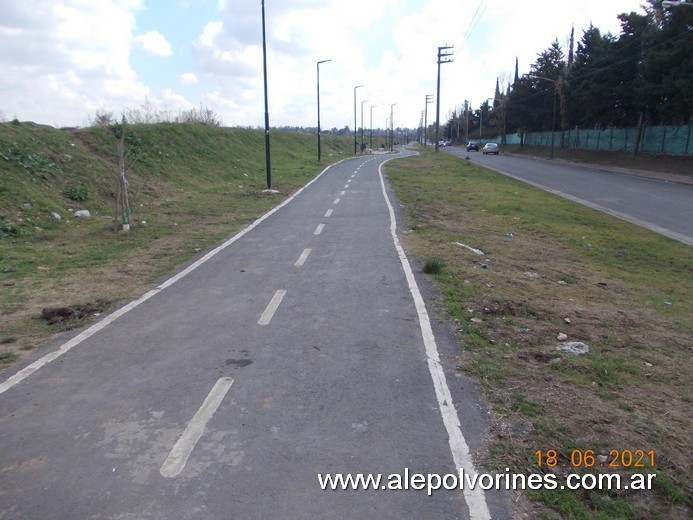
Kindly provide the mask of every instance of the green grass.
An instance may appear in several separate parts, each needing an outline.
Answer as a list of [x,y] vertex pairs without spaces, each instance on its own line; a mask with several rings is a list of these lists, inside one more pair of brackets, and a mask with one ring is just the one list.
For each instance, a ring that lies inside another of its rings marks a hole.
[[[317,164],[315,135],[272,131],[272,187],[280,194],[263,194],[266,184],[264,131],[235,128],[220,128],[197,124],[134,125],[126,127],[126,145],[132,229],[131,233],[114,233],[114,220],[118,165],[116,136],[110,129],[99,127],[75,131],[63,131],[30,123],[0,124],[0,283],[4,284],[0,297],[0,337],[17,337],[16,345],[40,345],[59,329],[35,318],[43,307],[74,306],[102,300],[112,306],[143,294],[151,284],[194,256],[248,224],[310,180],[327,165],[349,155],[350,139],[323,134],[323,162]],[[88,219],[75,218],[74,211],[87,208],[92,216]],[[63,217],[55,221],[52,211]]]
[[[507,467],[524,474],[539,472],[532,455],[538,449],[556,449],[565,459],[575,447],[608,454],[610,449],[656,449],[658,460],[654,471],[663,476],[654,490],[615,494],[558,490],[529,493],[535,518],[678,518],[692,506],[686,491],[693,477],[690,466],[691,390],[690,338],[692,334],[693,282],[690,275],[693,259],[691,247],[448,155],[428,153],[403,161],[388,162],[387,176],[405,209],[405,226],[413,230],[402,237],[409,251],[421,258],[436,258],[446,266],[444,274],[433,277],[460,332],[459,369],[477,378],[496,414],[489,437],[488,456],[481,464],[501,471]],[[559,331],[590,346],[590,353],[581,357],[557,352]],[[483,250],[484,256],[477,256],[455,242]]]

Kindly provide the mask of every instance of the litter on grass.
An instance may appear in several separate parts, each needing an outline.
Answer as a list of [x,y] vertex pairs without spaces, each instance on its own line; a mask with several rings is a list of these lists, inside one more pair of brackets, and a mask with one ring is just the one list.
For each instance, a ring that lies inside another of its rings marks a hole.
[[466,244],[465,244],[458,242],[454,242],[454,245],[467,249],[480,256],[484,256],[484,252],[479,249],[474,248]]

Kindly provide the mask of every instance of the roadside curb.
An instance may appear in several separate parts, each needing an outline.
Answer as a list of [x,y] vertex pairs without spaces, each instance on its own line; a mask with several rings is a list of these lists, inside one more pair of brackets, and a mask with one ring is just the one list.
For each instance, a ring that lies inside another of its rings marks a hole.
[[670,173],[636,169],[605,165],[600,164],[561,159],[549,159],[532,155],[516,154],[503,152],[501,154],[516,157],[528,157],[537,160],[559,162],[566,164],[578,165],[592,168],[598,170],[654,179],[662,180],[675,183],[693,185],[693,176],[689,176]]

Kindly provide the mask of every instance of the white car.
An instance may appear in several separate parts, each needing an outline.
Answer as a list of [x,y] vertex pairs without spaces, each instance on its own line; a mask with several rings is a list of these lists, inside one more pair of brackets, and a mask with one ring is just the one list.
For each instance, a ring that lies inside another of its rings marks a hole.
[[499,148],[498,144],[494,143],[488,143],[486,144],[485,144],[482,150],[483,155],[484,154],[494,154],[498,155],[499,153]]

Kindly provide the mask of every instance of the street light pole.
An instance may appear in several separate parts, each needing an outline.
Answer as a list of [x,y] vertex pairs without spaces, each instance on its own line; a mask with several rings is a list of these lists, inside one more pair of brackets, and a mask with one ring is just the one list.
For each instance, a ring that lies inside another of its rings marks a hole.
[[442,46],[438,48],[438,56],[437,91],[436,114],[436,122],[435,145],[435,151],[438,152],[439,146],[439,134],[440,100],[440,65],[446,63],[452,62],[452,59],[446,59],[454,54],[451,52],[445,52],[446,50],[454,48],[454,46]]
[[359,85],[354,87],[354,153],[356,156],[357,150],[357,111],[356,94],[356,90],[359,88],[363,87],[365,85]]
[[330,59],[324,60],[318,61],[316,66],[317,70],[317,131],[318,153],[318,163],[321,159],[321,137],[320,114],[320,64],[332,61]]
[[373,147],[372,142],[373,135],[372,120],[373,108],[377,107],[377,105],[372,105],[374,106],[370,106],[370,136],[369,147],[372,151]]
[[369,100],[364,100],[362,101],[361,102],[361,152],[363,155],[364,145],[364,135],[363,116],[363,104]]
[[393,152],[394,137],[393,130],[394,132],[393,117],[393,107],[397,105],[399,103],[395,103],[391,105],[390,122],[390,152]]
[[265,111],[264,115],[265,125],[266,176],[266,190],[271,191],[271,173],[270,150],[270,130],[269,123],[267,75],[267,62],[266,43],[265,20],[265,15],[264,0],[261,1],[262,15],[262,38],[263,60],[264,88],[264,103]]
[[386,117],[385,126],[385,135],[386,139],[385,140],[385,148],[388,149],[389,149],[389,117]]

